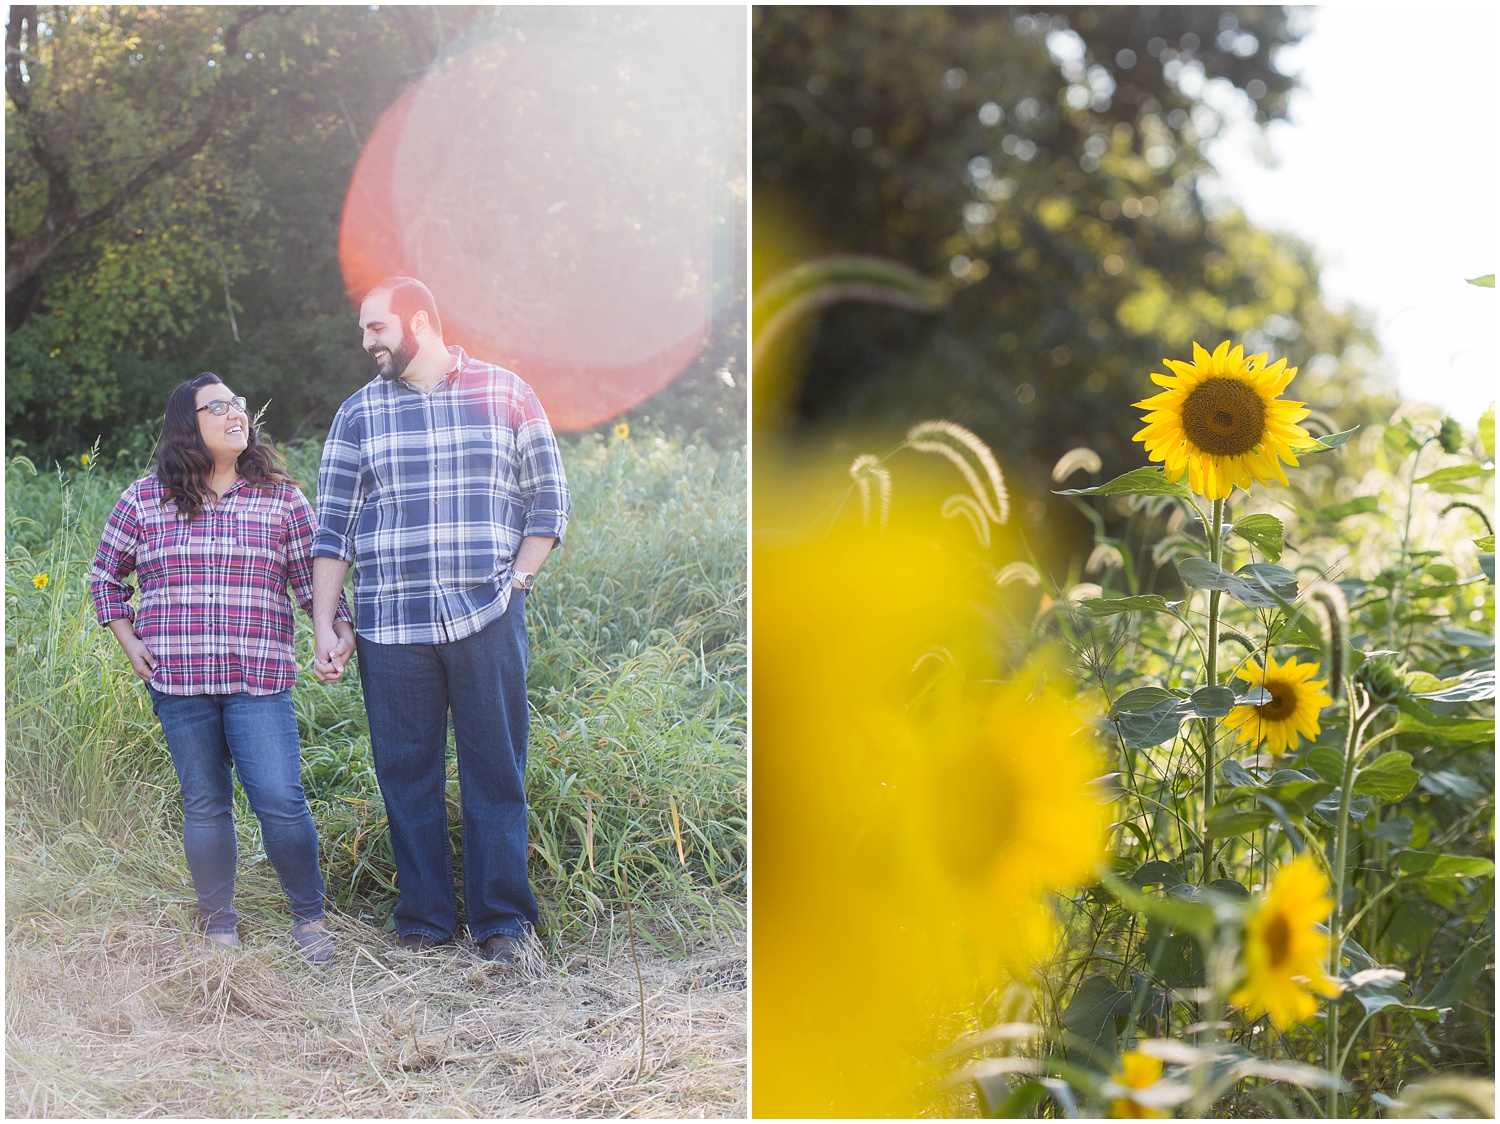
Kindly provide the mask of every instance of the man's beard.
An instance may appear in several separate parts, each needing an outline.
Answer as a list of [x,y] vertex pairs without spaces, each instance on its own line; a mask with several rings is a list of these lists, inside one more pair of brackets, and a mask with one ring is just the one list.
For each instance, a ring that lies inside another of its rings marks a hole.
[[411,333],[403,333],[403,337],[394,349],[388,351],[388,364],[381,364],[377,357],[377,369],[381,377],[389,381],[400,379],[419,350]]

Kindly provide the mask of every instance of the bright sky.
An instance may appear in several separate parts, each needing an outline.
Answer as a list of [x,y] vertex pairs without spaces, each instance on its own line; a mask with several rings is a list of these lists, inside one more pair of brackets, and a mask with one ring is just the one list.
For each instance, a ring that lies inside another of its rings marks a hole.
[[[1497,271],[1494,42],[1499,8],[1435,3],[1401,6],[1334,4],[1308,12],[1313,31],[1276,60],[1283,70],[1301,77],[1302,89],[1291,101],[1291,122],[1272,125],[1264,145],[1249,124],[1238,123],[1207,149],[1221,172],[1222,188],[1259,225],[1295,233],[1314,246],[1322,263],[1324,293],[1334,304],[1349,301],[1371,311],[1387,369],[1404,397],[1436,403],[1471,428],[1496,394],[1496,291],[1467,285],[1465,279]],[[1279,165],[1267,169],[1256,154],[1267,146]]]

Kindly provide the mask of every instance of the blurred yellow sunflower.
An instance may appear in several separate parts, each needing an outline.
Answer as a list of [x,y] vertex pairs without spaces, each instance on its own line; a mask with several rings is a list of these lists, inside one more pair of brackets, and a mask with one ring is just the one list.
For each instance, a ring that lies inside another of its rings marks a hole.
[[622,422],[616,424],[613,428],[613,432],[615,437],[623,439],[628,437],[630,433],[630,428],[627,423]]
[[[1137,1051],[1131,1051],[1122,1055],[1120,1069],[1113,1078],[1116,1083],[1133,1090],[1142,1090],[1148,1088],[1160,1079],[1163,1071],[1163,1061]],[[1164,1109],[1143,1105],[1131,1097],[1127,1096],[1111,1100],[1111,1116],[1115,1118],[1169,1118],[1172,1114]]]
[[1151,379],[1166,390],[1133,405],[1146,409],[1145,426],[1132,439],[1142,442],[1151,460],[1163,462],[1168,480],[1176,483],[1186,472],[1191,490],[1209,499],[1226,499],[1236,485],[1248,488],[1252,481],[1289,483],[1279,461],[1299,465],[1293,449],[1311,437],[1297,422],[1310,413],[1303,403],[1277,399],[1298,372],[1282,359],[1267,367],[1265,354],[1246,357],[1241,346],[1232,348],[1226,340],[1211,354],[1195,342],[1193,363],[1163,359],[1173,375],[1150,374]]
[[50,580],[49,575],[45,573],[39,573],[33,577],[32,581],[35,588],[39,590],[45,589]]
[[1278,872],[1254,913],[1247,919],[1243,954],[1245,975],[1242,984],[1231,996],[1231,1003],[1242,1008],[1251,1020],[1267,1013],[1278,1031],[1312,1016],[1318,1007],[1313,992],[1331,999],[1341,994],[1341,985],[1326,974],[1330,936],[1316,926],[1328,919],[1332,906],[1327,877],[1306,852]]
[[1240,668],[1236,675],[1254,686],[1263,687],[1272,696],[1270,701],[1261,705],[1236,706],[1223,720],[1225,728],[1237,730],[1240,744],[1257,744],[1265,739],[1272,755],[1280,755],[1297,749],[1301,737],[1315,739],[1320,731],[1319,712],[1334,701],[1324,690],[1328,684],[1327,680],[1312,680],[1319,667],[1314,663],[1300,663],[1292,657],[1279,665],[1268,654],[1265,669],[1252,665]]

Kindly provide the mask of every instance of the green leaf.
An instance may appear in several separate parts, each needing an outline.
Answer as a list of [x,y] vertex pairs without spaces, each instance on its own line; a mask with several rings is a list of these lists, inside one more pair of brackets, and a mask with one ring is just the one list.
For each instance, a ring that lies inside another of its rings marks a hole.
[[1420,774],[1411,767],[1412,756],[1408,753],[1398,751],[1384,754],[1371,763],[1357,770],[1354,783],[1354,792],[1370,795],[1391,804],[1403,799],[1417,783]]
[[1251,607],[1275,607],[1296,599],[1300,590],[1295,575],[1286,569],[1271,563],[1262,562],[1248,564],[1239,568],[1230,578],[1227,592],[1241,603]]
[[1427,1006],[1453,1008],[1468,997],[1488,961],[1490,949],[1487,944],[1477,943],[1471,945],[1457,958],[1444,976],[1422,1000],[1422,1005]]
[[1185,716],[1182,710],[1183,700],[1174,699],[1148,710],[1137,712],[1126,712],[1115,716],[1114,722],[1126,748],[1138,749],[1154,747],[1174,738]]
[[1062,1023],[1068,1030],[1110,1054],[1114,1052],[1117,1019],[1127,1017],[1133,1002],[1133,992],[1119,990],[1107,976],[1091,975],[1084,979],[1062,1012]]
[[1493,469],[1487,469],[1476,463],[1469,463],[1442,468],[1417,479],[1414,483],[1422,483],[1429,484],[1439,482],[1473,479],[1493,475]]
[[1302,456],[1334,450],[1345,444],[1360,427],[1356,426],[1348,430],[1328,435],[1324,437],[1311,439],[1310,443],[1294,447],[1293,454],[1297,456]]
[[1274,812],[1265,808],[1243,809],[1219,805],[1209,814],[1207,825],[1207,835],[1211,838],[1225,838],[1245,834],[1265,828],[1277,819]]
[[1459,804],[1472,805],[1490,795],[1491,788],[1455,770],[1445,769],[1433,769],[1424,773],[1418,783],[1424,791],[1447,798]]
[[1426,737],[1453,743],[1468,743],[1492,741],[1494,737],[1494,718],[1475,720],[1435,715],[1423,708],[1421,704],[1409,699],[1403,699],[1398,704],[1399,711],[1398,726],[1404,732],[1418,733]]
[[1493,553],[1495,550],[1495,535],[1490,535],[1474,539],[1476,546],[1482,551],[1487,551]]
[[1381,505],[1380,497],[1375,496],[1358,496],[1346,501],[1322,508],[1315,515],[1315,521],[1320,523],[1333,522],[1355,515],[1379,512]]
[[1144,864],[1131,874],[1129,881],[1135,887],[1143,887],[1151,885],[1159,885],[1166,889],[1186,884],[1186,880],[1178,869],[1170,863],[1160,860],[1155,860]]
[[1487,457],[1493,458],[1495,454],[1495,407],[1493,403],[1479,419],[1478,430],[1482,446]]
[[1225,591],[1236,600],[1250,607],[1273,608],[1295,599],[1299,593],[1295,576],[1285,568],[1269,563],[1250,563],[1231,574],[1209,560],[1201,558],[1186,558],[1177,561],[1176,566],[1183,583],[1196,588]]
[[1152,496],[1167,495],[1190,500],[1193,494],[1185,484],[1167,482],[1164,468],[1147,466],[1124,474],[1104,484],[1092,488],[1060,490],[1053,493],[1060,495],[1131,495]]
[[1495,673],[1493,669],[1467,673],[1452,684],[1442,689],[1419,694],[1414,697],[1440,702],[1464,702],[1490,700],[1496,697]]
[[1196,715],[1207,718],[1227,716],[1236,704],[1233,692],[1226,686],[1206,686],[1194,692],[1189,700]]
[[1427,879],[1481,877],[1491,876],[1495,873],[1493,860],[1478,857],[1440,854],[1418,851],[1404,851],[1396,857],[1395,866],[1398,872]]
[[1408,423],[1404,421],[1386,428],[1383,435],[1383,442],[1387,451],[1397,459],[1401,459],[1418,449],[1420,445]]
[[1284,549],[1284,526],[1277,517],[1267,514],[1253,514],[1241,518],[1232,525],[1232,531],[1266,556],[1269,561],[1274,562],[1278,561]]
[[1495,274],[1492,273],[1487,275],[1483,275],[1478,277],[1467,279],[1467,283],[1479,287],[1495,288]]
[[1343,753],[1329,746],[1314,746],[1304,757],[1305,762],[1320,776],[1326,780],[1336,784],[1342,783],[1345,761]]
[[1085,611],[1094,616],[1104,616],[1137,611],[1173,612],[1180,602],[1169,602],[1161,595],[1137,595],[1114,598],[1091,598],[1083,600],[1080,604]]
[[1179,697],[1158,686],[1143,686],[1131,690],[1120,696],[1111,707],[1108,716],[1113,718],[1125,713],[1135,713],[1153,710],[1166,702],[1177,703]]
[[1195,588],[1221,591],[1227,589],[1228,573],[1219,566],[1210,560],[1199,557],[1191,557],[1177,560],[1176,567],[1184,583]]

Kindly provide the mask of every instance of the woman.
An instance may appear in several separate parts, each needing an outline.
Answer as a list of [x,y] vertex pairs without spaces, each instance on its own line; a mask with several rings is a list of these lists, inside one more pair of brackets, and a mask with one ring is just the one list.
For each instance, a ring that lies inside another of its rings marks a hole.
[[[335,948],[323,922],[324,883],[319,869],[317,835],[300,782],[300,746],[290,689],[296,676],[289,581],[304,611],[311,607],[311,544],[316,521],[311,506],[283,469],[278,455],[257,435],[244,403],[212,372],[178,385],[168,399],[156,472],[128,486],[107,522],[91,575],[91,591],[100,623],[110,628],[147,687],[180,781],[184,813],[183,842],[209,947],[239,947],[233,900],[236,858],[232,766],[262,827],[264,848],[290,900],[295,945],[316,964],[328,960]],[[332,661],[340,670],[354,644],[348,608],[341,600],[335,627],[339,642]],[[140,591],[139,611],[131,610],[132,587],[124,580],[134,570]]]

